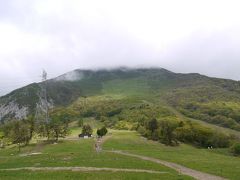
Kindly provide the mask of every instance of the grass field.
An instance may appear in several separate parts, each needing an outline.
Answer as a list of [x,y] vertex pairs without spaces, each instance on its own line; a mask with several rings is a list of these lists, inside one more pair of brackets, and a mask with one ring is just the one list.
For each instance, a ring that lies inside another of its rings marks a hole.
[[67,179],[71,180],[74,179],[95,180],[104,180],[108,179],[121,180],[143,180],[150,179],[157,180],[161,179],[166,180],[175,180],[188,179],[192,179],[186,177],[169,174],[158,175],[158,174],[137,173],[131,173],[123,172],[125,173],[111,172],[71,172],[67,171],[59,172],[37,172],[27,171],[7,172],[1,172],[0,170],[0,179],[10,179],[8,180],[17,179],[22,179],[26,180],[39,179],[49,180],[56,179],[64,180]]
[[[133,172],[84,172],[62,171],[58,172],[52,171],[4,171],[0,171],[0,179],[71,179],[171,179],[193,179],[189,177],[180,175],[174,170],[155,163],[137,159],[133,157],[129,157],[121,155],[106,152],[96,153],[94,147],[95,139],[82,139],[78,140],[63,140],[56,144],[49,144],[41,142],[37,144],[32,144],[22,149],[19,154],[16,147],[12,147],[0,150],[0,169],[27,167],[102,167],[133,169],[142,169],[159,171],[167,173],[161,174],[156,174]],[[43,154],[31,155],[32,152],[40,152]],[[74,133],[79,131],[75,129]]]
[[[0,179],[76,179],[155,179],[178,180],[182,179],[187,180],[192,178],[187,176],[179,175],[179,173],[172,169],[156,163],[105,151],[98,153],[94,150],[95,139],[78,139],[77,136],[81,132],[81,128],[77,127],[77,123],[75,122],[70,125],[71,129],[71,133],[66,139],[62,139],[56,144],[48,143],[42,140],[35,141],[31,144],[23,148],[19,154],[16,146],[11,146],[4,149],[0,149],[0,169],[28,167],[85,167],[135,169],[150,170],[164,172],[163,174],[155,174],[139,172],[119,172],[105,171],[101,172],[97,171],[92,172],[60,171],[31,171],[27,170],[9,171],[0,171]],[[143,138],[133,131],[115,130],[110,130],[103,145],[103,150],[120,150],[135,154],[142,155],[180,164],[187,167],[204,172],[221,176],[234,180],[238,180],[240,176],[240,158],[232,156],[228,153],[227,149],[215,149],[211,150],[205,149],[200,149],[184,144],[177,147],[171,147],[163,145],[157,142],[150,141]],[[94,128],[94,133],[97,129],[103,125],[91,118],[85,118],[83,123],[90,123]],[[41,153],[36,155],[31,155],[35,152]]]
[[229,155],[226,149],[214,149],[212,150],[195,148],[191,146],[183,144],[177,147],[171,147],[163,145],[157,142],[149,141],[145,139],[140,137],[136,132],[124,131],[112,131],[112,138],[105,142],[104,149],[111,150],[113,149],[118,150],[123,150],[132,153],[152,157],[157,158],[168,161],[177,163],[196,170],[213,174],[235,180],[239,180],[240,174],[240,158]]
[[[92,128],[95,133],[97,129],[102,127],[104,125],[101,122],[97,121],[93,118],[84,118],[83,120],[83,124],[89,124]],[[81,133],[81,129],[82,128],[78,127],[78,123],[79,122],[75,121],[71,123],[70,124],[70,132],[69,137],[79,137],[77,136]]]

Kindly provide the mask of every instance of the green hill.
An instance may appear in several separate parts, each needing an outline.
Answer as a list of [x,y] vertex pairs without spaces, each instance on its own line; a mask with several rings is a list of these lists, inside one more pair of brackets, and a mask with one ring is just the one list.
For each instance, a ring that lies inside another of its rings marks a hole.
[[[191,179],[201,177],[205,179],[224,177],[230,179],[237,180],[239,176],[239,158],[240,120],[240,83],[236,81],[212,78],[197,74],[178,74],[162,69],[151,68],[147,69],[132,69],[120,68],[111,70],[76,70],[39,84],[35,83],[16,90],[7,95],[0,98],[0,114],[1,118],[0,133],[0,159],[0,175],[5,179],[50,179],[54,178],[65,179],[165,179]],[[81,139],[77,137],[82,131],[82,124],[91,126],[95,137],[97,129],[107,126],[108,134],[101,141],[102,150],[99,154],[96,149],[97,138]],[[38,118],[26,117],[30,115],[35,115],[37,110],[41,109],[42,101],[41,88],[46,85],[50,112],[50,124],[46,123],[42,126]],[[22,131],[27,139],[32,131],[33,135],[26,146],[18,147],[14,134],[16,129],[19,138]],[[67,133],[56,140],[54,132],[60,132],[66,129]],[[50,132],[51,137],[41,133],[48,132],[41,127],[54,127]],[[13,119],[23,119],[23,121],[15,121],[4,123]]]
[[[87,113],[92,113],[100,116],[96,109],[104,109],[103,105],[105,104],[108,109],[105,108],[107,112],[101,112],[104,116],[111,111],[121,111],[122,118],[131,115],[125,110],[131,108],[135,111],[144,107],[151,106],[152,109],[156,109],[154,113],[161,115],[162,107],[166,108],[162,111],[168,111],[168,106],[187,117],[196,119],[220,126],[236,130],[240,130],[240,105],[240,83],[236,81],[223,79],[212,78],[198,74],[184,74],[174,73],[164,69],[156,68],[147,68],[135,69],[120,68],[109,70],[76,70],[65,74],[54,79],[46,81],[47,86],[48,98],[50,104],[54,106],[77,106],[84,96],[90,102],[95,102],[94,112],[91,112],[91,107]],[[23,118],[29,114],[34,114],[36,110],[36,105],[41,102],[39,96],[41,84],[35,83],[14,91],[7,95],[0,98],[0,111],[1,119],[4,120],[15,118]]]

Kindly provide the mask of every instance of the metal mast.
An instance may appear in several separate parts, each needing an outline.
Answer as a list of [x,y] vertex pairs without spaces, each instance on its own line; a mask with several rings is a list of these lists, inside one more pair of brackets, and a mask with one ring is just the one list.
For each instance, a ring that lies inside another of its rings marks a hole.
[[48,123],[49,121],[49,114],[48,110],[49,112],[47,97],[47,73],[44,69],[42,75],[42,90],[43,102],[42,106],[43,104],[43,108],[45,112],[45,122]]

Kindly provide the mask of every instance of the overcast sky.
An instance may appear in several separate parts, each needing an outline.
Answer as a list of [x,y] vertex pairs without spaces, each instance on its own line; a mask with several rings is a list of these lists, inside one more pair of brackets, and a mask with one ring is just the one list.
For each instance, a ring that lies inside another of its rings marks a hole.
[[95,68],[123,66],[151,66],[162,67],[175,72],[195,72],[211,76],[240,80],[240,2],[231,0],[137,0],[0,0],[0,95],[27,84],[41,79],[41,74],[43,67],[48,73],[50,78],[78,68]]

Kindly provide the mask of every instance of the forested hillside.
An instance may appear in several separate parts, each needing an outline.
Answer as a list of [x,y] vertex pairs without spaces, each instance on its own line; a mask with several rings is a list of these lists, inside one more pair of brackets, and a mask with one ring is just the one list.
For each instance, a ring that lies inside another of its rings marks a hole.
[[[85,112],[88,113],[99,114],[96,109],[105,107],[106,111],[111,114],[110,109],[116,107],[115,111],[124,114],[127,108],[133,109],[130,111],[137,111],[138,108],[145,108],[151,105],[153,109],[151,111],[158,113],[155,109],[159,109],[163,101],[167,104],[186,116],[204,121],[221,126],[237,130],[240,130],[240,110],[239,106],[240,94],[240,83],[236,81],[213,78],[211,78],[197,74],[179,74],[168,71],[164,69],[134,69],[121,68],[112,70],[99,70],[95,71],[89,70],[76,70],[46,82],[48,98],[49,102],[54,106],[67,106],[77,102],[78,98],[84,97],[91,100],[97,101],[97,108],[94,106],[94,112]],[[35,83],[14,91],[7,95],[0,98],[0,111],[2,120],[14,118],[23,118],[29,114],[34,114],[36,110],[36,104],[39,103],[41,97],[39,95],[41,88],[41,83]],[[110,106],[102,106],[102,100],[98,102],[94,97],[103,95],[116,96],[113,100],[109,100]],[[131,116],[128,114],[125,120],[129,120]],[[137,118],[133,121],[139,121]],[[153,116],[153,112],[149,112]]]

